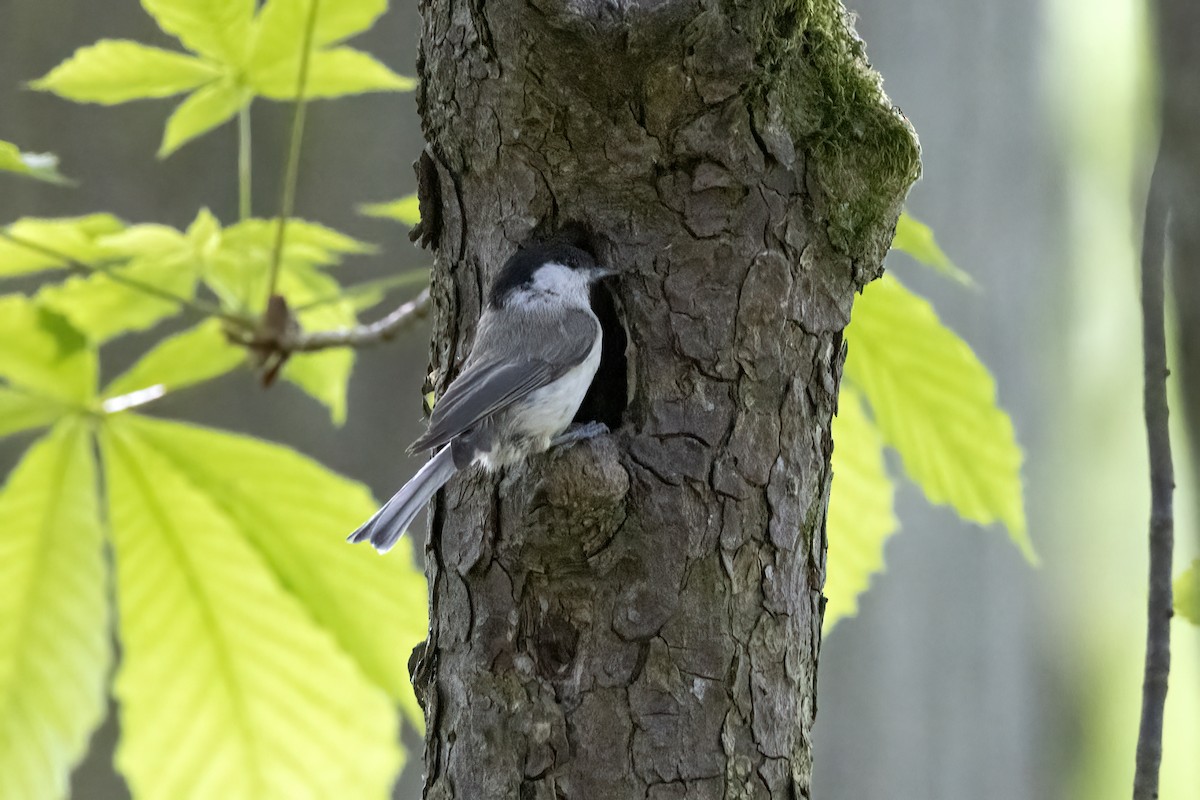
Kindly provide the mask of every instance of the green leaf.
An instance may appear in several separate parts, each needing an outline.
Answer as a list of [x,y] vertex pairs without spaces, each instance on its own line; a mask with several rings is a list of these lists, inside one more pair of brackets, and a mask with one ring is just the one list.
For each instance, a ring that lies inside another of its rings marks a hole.
[[36,297],[40,303],[61,313],[79,330],[98,343],[128,332],[145,330],[182,311],[180,304],[157,296],[122,281],[127,281],[161,290],[188,301],[195,295],[197,276],[194,264],[176,256],[167,258],[147,257],[84,277],[73,277],[62,283],[45,285]]
[[1200,625],[1200,559],[1195,559],[1189,569],[1176,580],[1174,587],[1174,605],[1176,613],[1196,625]]
[[937,243],[931,228],[905,213],[901,214],[898,220],[892,244],[892,249],[904,252],[920,263],[932,268],[936,271],[964,285],[973,285],[973,279],[955,265],[941,249]]
[[50,219],[23,218],[0,230],[0,278],[28,274],[51,269],[67,268],[69,258],[85,264],[96,260],[102,252],[97,243],[99,238],[122,230],[125,224],[110,214],[94,214],[82,217]]
[[[260,70],[281,61],[295,62],[303,48],[306,26],[313,0],[267,0],[256,21],[256,44],[250,60],[251,71]],[[387,9],[387,0],[319,0],[318,13],[313,30],[312,45],[315,50],[344,40],[370,28]]]
[[414,566],[409,549],[402,546],[383,558],[365,548],[347,546],[344,537],[378,508],[366,488],[285,447],[246,437],[193,426],[134,416],[124,421],[136,434],[213,501],[238,526],[250,544],[317,623],[328,629],[371,679],[401,701],[413,724],[420,728],[422,718],[408,678],[407,661],[413,647],[425,638],[427,627],[427,596],[424,576]]
[[[287,223],[282,258],[283,262],[317,266],[330,266],[340,263],[344,254],[367,254],[377,252],[376,247],[318,223],[292,218]],[[223,239],[224,249],[268,264],[275,245],[278,223],[273,219],[251,218],[226,228]]]
[[235,116],[252,98],[249,92],[230,81],[219,81],[200,88],[181,103],[168,119],[157,157],[163,160],[191,140],[223,124]]
[[39,307],[23,295],[0,296],[0,378],[48,402],[61,414],[84,406],[95,396],[97,373],[97,353],[80,333],[73,328],[64,317],[48,309]]
[[[385,693],[370,683],[329,632],[320,627],[253,545],[243,525],[221,506],[220,498],[196,483],[142,436],[143,420],[124,415],[110,418],[100,435],[116,569],[119,627],[123,658],[114,686],[121,713],[122,739],[115,759],[136,798],[251,798],[265,800],[319,797],[387,798],[403,757],[396,743],[397,713]],[[228,485],[248,480],[239,464],[221,476]],[[280,529],[261,536],[286,534]]]
[[140,224],[131,226],[116,233],[101,236],[96,239],[96,245],[102,258],[127,259],[141,257],[164,258],[189,251],[191,246],[186,236],[178,230],[169,226],[157,224]]
[[844,374],[866,397],[885,442],[899,452],[907,475],[919,485],[930,503],[951,505],[961,517],[985,525],[1000,520],[1029,561],[1037,561],[1026,527],[1020,472],[1022,458],[1009,416],[998,407],[993,379],[966,343],[941,324],[930,304],[888,275],[868,285],[855,304],[851,322],[846,331],[848,348]]
[[899,528],[894,512],[894,486],[886,471],[883,455],[883,441],[878,430],[865,413],[861,394],[843,382],[838,399],[838,413],[832,424],[834,447],[832,459],[833,479],[830,491],[827,519],[828,548],[825,593],[828,599],[824,616],[824,629],[827,634],[839,620],[858,613],[857,598],[868,588],[872,575],[883,569],[884,542]]
[[53,424],[66,412],[62,406],[47,402],[43,397],[0,384],[0,438],[19,432]]
[[406,224],[415,225],[420,222],[419,200],[417,194],[414,193],[393,201],[367,204],[363,204],[358,207],[360,213],[369,216],[393,219]]
[[143,98],[161,98],[193,89],[220,76],[220,68],[195,57],[126,40],[101,40],[93,45],[78,49],[72,57],[32,84],[32,88],[53,93],[76,102],[92,102],[110,105]]
[[24,153],[14,144],[0,140],[0,171],[8,171],[46,182],[58,184],[68,184],[72,182],[58,172],[58,157],[49,153]]
[[241,64],[246,56],[250,38],[252,20],[256,4],[255,0],[141,0],[143,7],[152,15],[163,30],[176,37],[188,48],[223,63],[234,65]]
[[85,427],[76,421],[60,425],[32,446],[12,472],[0,497],[0,663],[0,798],[65,798],[71,769],[84,754],[89,737],[106,711],[105,684],[110,662],[108,590],[94,461]]
[[103,391],[103,396],[108,399],[159,386],[163,394],[217,377],[237,367],[245,361],[245,354],[242,349],[229,343],[225,336],[220,321],[208,320],[197,326],[164,339],[140,359],[127,371],[112,381]]
[[[282,376],[299,387],[329,408],[333,423],[339,426],[345,422],[347,389],[355,358],[354,350],[342,348],[294,356],[283,369]],[[317,299],[326,297],[340,290],[338,283],[327,275],[310,268],[297,266],[282,272],[279,281],[280,292],[298,307]],[[340,302],[324,304],[299,313],[296,317],[305,330],[327,330],[350,327],[358,323],[352,302],[345,300]]]
[[[305,87],[305,96],[309,98],[328,98],[379,91],[412,91],[417,81],[399,75],[369,54],[349,47],[312,52]],[[279,61],[247,75],[250,84],[260,95],[277,100],[292,100],[296,97],[299,63],[297,59]]]

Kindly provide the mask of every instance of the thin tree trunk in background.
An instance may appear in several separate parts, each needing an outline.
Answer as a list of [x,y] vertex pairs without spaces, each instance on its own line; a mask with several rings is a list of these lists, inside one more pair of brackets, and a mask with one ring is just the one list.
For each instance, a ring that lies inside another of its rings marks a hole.
[[426,798],[778,798],[811,796],[811,742],[821,621],[831,422],[844,352],[841,336],[856,290],[879,273],[902,198],[919,170],[913,132],[881,94],[837,4],[778,0],[709,2],[566,0],[425,1],[419,102],[430,154],[425,163],[424,222],[436,249],[434,359],[439,390],[468,351],[483,289],[495,269],[522,241],[575,224],[586,226],[602,262],[622,271],[614,294],[628,340],[628,404],[614,381],[605,414],[615,434],[539,458],[495,481],[474,472],[456,481],[439,502],[427,551],[432,606],[430,639],[413,664],[427,719]]

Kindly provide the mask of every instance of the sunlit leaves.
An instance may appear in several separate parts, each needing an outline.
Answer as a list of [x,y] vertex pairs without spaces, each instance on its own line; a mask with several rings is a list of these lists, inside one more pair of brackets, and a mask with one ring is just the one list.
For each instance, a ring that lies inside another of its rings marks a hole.
[[0,278],[68,267],[70,259],[87,264],[101,256],[98,238],[121,231],[125,225],[111,214],[93,214],[81,217],[52,219],[24,218],[0,229]]
[[406,224],[415,225],[420,221],[419,199],[415,193],[392,201],[359,205],[360,213],[369,216],[393,219]]
[[[111,104],[142,98],[158,98],[192,91],[168,119],[159,155],[164,158],[190,140],[228,121],[257,96],[290,101],[300,94],[300,61],[307,59],[304,97],[327,98],[374,91],[406,91],[415,88],[414,80],[400,76],[367,53],[336,44],[369,28],[387,8],[387,0],[327,0],[315,3],[310,0],[268,0],[255,15],[255,0],[143,0],[143,5],[164,30],[197,55],[189,55],[129,41],[103,40],[82,49],[31,86],[77,101]],[[310,15],[315,12],[311,50],[306,52],[303,45]]]
[[245,437],[180,424],[137,418],[126,421],[136,434],[204,492],[236,523],[254,548],[318,623],[328,628],[369,677],[395,697],[402,698],[414,725],[422,724],[407,676],[407,660],[412,648],[426,636],[426,590],[423,576],[414,566],[406,548],[399,548],[385,560],[364,548],[346,547],[343,536],[375,511],[376,504],[365,487],[334,474],[317,463],[283,447]]
[[46,182],[60,184],[71,182],[58,172],[58,157],[49,153],[33,153],[23,152],[15,145],[9,142],[0,140],[0,171],[15,173]]
[[[216,488],[202,485],[145,437],[145,422],[129,415],[110,418],[100,436],[117,573],[119,631],[124,655],[114,691],[121,705],[122,737],[116,760],[136,796],[148,798],[202,798],[387,797],[402,757],[394,740],[397,718],[387,694],[370,682],[329,631],[320,626],[257,545],[255,541],[289,532],[276,529],[251,531],[222,496],[235,483],[251,489],[264,476],[245,464],[225,464]],[[335,536],[318,519],[297,533],[301,536]],[[202,434],[191,456],[205,459]],[[336,505],[337,495],[321,499]]]
[[[314,0],[267,0],[256,22],[257,33],[252,61],[252,67],[264,69],[281,62],[296,62],[301,55],[308,19]],[[370,28],[387,8],[388,0],[318,0],[317,15],[313,28],[312,45],[317,49],[343,41]]]
[[147,329],[181,310],[179,303],[147,291],[147,286],[178,298],[190,299],[195,293],[196,273],[193,265],[182,260],[145,258],[85,277],[73,277],[63,283],[48,285],[38,293],[38,299],[44,305],[61,313],[79,330],[100,343],[118,334]]
[[1195,624],[1200,626],[1200,559],[1196,559],[1192,564],[1176,581],[1174,587],[1174,606],[1177,614]]
[[857,599],[868,587],[872,575],[882,569],[884,542],[899,528],[893,509],[894,486],[885,469],[882,438],[865,411],[860,393],[851,386],[843,385],[838,398],[838,412],[832,424],[834,448],[832,459],[833,479],[830,491],[827,519],[828,552],[825,594],[828,599],[824,616],[824,627],[827,632],[841,619],[857,612]]
[[61,315],[38,306],[22,295],[0,296],[0,386],[5,383],[22,392],[39,397],[45,402],[60,409],[81,408],[94,396],[97,378],[97,359],[95,350]]
[[231,80],[226,79],[208,84],[192,94],[178,106],[168,119],[157,156],[164,159],[187,142],[228,121],[252,100],[251,94]]
[[[379,91],[409,91],[416,87],[415,80],[397,74],[369,54],[347,47],[312,53],[305,89],[305,96],[312,98],[328,98]],[[268,99],[289,100],[295,98],[298,63],[283,61],[252,73],[249,78],[254,91]]]
[[971,277],[956,266],[938,245],[931,228],[904,212],[898,219],[892,244],[892,249],[905,253],[920,263],[930,267],[962,284],[968,285],[973,283]]
[[220,76],[220,70],[212,64],[187,55],[123,40],[102,40],[93,45],[78,49],[72,57],[32,84],[33,88],[48,91],[77,102],[116,104],[136,99],[166,97],[196,88]]
[[103,392],[104,397],[110,399],[127,393],[160,386],[163,394],[217,377],[235,368],[245,360],[245,352],[227,341],[219,321],[209,320],[192,328],[164,339],[140,359],[127,371],[112,381]]
[[187,48],[219,62],[230,64],[241,64],[245,59],[256,0],[141,0],[143,7],[152,15],[163,30],[179,39]]
[[[301,220],[288,220],[277,289],[298,312],[297,318],[302,327],[311,330],[325,330],[355,325],[357,321],[354,303],[349,299],[338,299],[341,289],[336,280],[316,268],[338,264],[344,255],[372,251],[370,246],[324,226]],[[204,277],[209,286],[232,308],[261,313],[266,294],[278,223],[269,220],[251,219],[209,234]],[[354,362],[354,353],[347,349],[297,355],[288,361],[282,373],[284,379],[295,384],[327,406],[334,421],[339,424],[344,421],[346,388]]]
[[44,398],[21,389],[0,385],[0,438],[19,432],[52,424],[63,414],[63,408],[49,402]]
[[848,354],[845,366],[845,377],[865,395],[885,443],[898,450],[907,475],[919,485],[930,502],[949,505],[962,517],[981,524],[1003,522],[1014,542],[1032,562],[1036,559],[1026,528],[1020,472],[1022,458],[1009,416],[998,407],[993,379],[965,342],[941,324],[929,303],[888,275],[868,285],[855,304],[852,320],[846,331]]
[[50,798],[66,796],[69,772],[82,755],[89,736],[102,718],[106,706],[104,686],[110,662],[108,594],[95,470],[90,443],[82,424],[73,420],[58,427],[31,447],[10,475],[0,499],[0,798]]

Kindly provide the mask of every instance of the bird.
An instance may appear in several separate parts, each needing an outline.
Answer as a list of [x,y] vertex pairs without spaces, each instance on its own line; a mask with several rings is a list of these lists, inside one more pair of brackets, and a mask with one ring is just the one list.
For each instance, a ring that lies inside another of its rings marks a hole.
[[535,243],[521,248],[500,267],[488,290],[473,345],[461,371],[434,404],[427,430],[408,448],[412,453],[436,449],[435,455],[367,521],[347,538],[350,543],[369,541],[380,554],[388,552],[434,495],[458,472],[476,464],[491,473],[523,461],[531,455],[548,450],[551,446],[594,436],[608,430],[602,423],[588,423],[568,431],[600,364],[603,330],[589,300],[594,283],[618,273],[600,265],[592,255],[575,245],[560,243]]

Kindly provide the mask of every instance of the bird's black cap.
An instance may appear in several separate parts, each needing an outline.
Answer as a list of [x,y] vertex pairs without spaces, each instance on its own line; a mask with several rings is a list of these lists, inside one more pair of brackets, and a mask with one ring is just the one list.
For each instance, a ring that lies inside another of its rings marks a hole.
[[573,269],[589,271],[597,270],[598,266],[593,256],[581,249],[569,244],[558,242],[529,245],[521,248],[501,267],[492,284],[488,296],[488,305],[497,308],[502,306],[505,300],[515,289],[532,284],[534,274],[541,265],[549,263],[558,263]]

